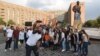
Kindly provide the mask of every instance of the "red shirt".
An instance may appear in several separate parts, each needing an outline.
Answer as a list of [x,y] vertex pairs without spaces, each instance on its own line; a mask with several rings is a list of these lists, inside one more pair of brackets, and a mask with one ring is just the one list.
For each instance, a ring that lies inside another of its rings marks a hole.
[[19,30],[14,30],[13,33],[14,38],[18,38],[19,36]]

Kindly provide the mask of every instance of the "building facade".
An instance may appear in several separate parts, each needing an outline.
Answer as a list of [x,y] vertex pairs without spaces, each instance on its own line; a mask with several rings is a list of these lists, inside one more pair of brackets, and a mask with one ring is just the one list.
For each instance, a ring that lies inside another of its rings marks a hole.
[[7,21],[12,20],[17,24],[23,24],[27,21],[33,22],[33,24],[36,20],[40,20],[44,23],[42,24],[46,24],[50,23],[48,21],[51,19],[53,19],[53,15],[50,14],[46,12],[34,9],[26,7],[13,4],[1,1],[0,2],[0,17],[3,18],[3,19],[6,23]]
[[[13,4],[2,1],[0,1],[0,17],[3,18],[4,21],[7,22],[10,20],[12,20],[17,24],[21,24],[22,26],[25,22],[30,21],[28,22],[33,22],[33,24],[36,20],[40,20],[44,23],[42,24],[48,24],[55,25],[57,21],[63,21],[65,19],[67,24],[70,24],[72,27],[74,24],[74,12],[72,10],[73,6],[77,3],[71,3],[69,8],[68,11],[43,11],[31,8],[26,7]],[[84,3],[81,3],[81,18],[80,20],[83,24],[85,21],[85,7]]]

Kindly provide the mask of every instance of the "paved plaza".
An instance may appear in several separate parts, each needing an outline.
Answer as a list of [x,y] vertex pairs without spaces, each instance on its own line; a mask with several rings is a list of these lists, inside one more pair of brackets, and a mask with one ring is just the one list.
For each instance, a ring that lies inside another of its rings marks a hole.
[[[0,56],[25,56],[25,47],[24,46],[22,47],[18,46],[21,47],[17,50],[16,51],[12,50],[11,51],[9,50],[6,52],[4,52],[5,43],[4,42],[4,38],[2,37],[2,33],[0,33]],[[74,56],[72,52],[63,52],[62,54],[61,49],[55,50],[57,51],[51,51],[53,50],[46,48],[48,49],[41,49],[39,50],[40,56]],[[100,41],[97,42],[95,41],[96,42],[92,41],[92,43],[89,47],[89,55],[87,56],[100,56]],[[34,56],[33,52],[32,55],[33,56]],[[89,29],[88,32],[89,34]],[[94,38],[96,38],[95,36]],[[95,33],[95,32],[94,31],[94,33]],[[99,37],[100,37],[100,36],[99,35]],[[12,44],[13,46],[13,43]]]
[[[40,51],[40,56],[74,56],[72,52],[63,52],[62,54],[61,49],[59,49],[55,51],[53,51],[49,49],[43,49],[41,50],[40,48],[39,53]],[[26,48],[22,47],[15,51],[13,50],[10,51],[9,49],[8,52],[4,52],[4,45],[6,44],[1,44],[0,47],[0,56],[25,56],[25,49]],[[93,44],[89,46],[89,55],[87,56],[100,56],[100,43],[94,43],[96,44],[92,43]],[[34,56],[33,52],[32,55]]]

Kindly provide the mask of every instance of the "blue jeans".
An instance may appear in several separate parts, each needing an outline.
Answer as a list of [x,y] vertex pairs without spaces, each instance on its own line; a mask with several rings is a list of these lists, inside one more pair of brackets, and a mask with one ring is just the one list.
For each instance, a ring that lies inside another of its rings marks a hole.
[[44,42],[45,47],[49,47],[49,42],[47,41]]
[[80,20],[80,13],[75,13],[74,16],[75,21],[76,20]]
[[66,39],[63,39],[62,44],[62,49],[65,49],[66,51]]
[[82,54],[86,56],[88,55],[88,42],[84,42],[82,48]]
[[69,45],[69,41],[66,41],[66,51],[69,51],[70,47]]
[[18,38],[14,38],[14,50],[18,49]]

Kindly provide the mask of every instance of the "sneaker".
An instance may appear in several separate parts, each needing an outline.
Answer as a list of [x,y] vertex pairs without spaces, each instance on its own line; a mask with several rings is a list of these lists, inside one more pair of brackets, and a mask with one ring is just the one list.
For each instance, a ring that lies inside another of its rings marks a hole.
[[66,51],[69,52],[71,51]]
[[71,51],[73,51],[72,47],[70,50]]
[[10,47],[9,50],[12,50]]
[[76,53],[75,51],[74,55],[78,55],[77,51]]
[[5,52],[7,52],[6,48],[4,51]]
[[62,49],[62,52],[67,51],[64,49]]

